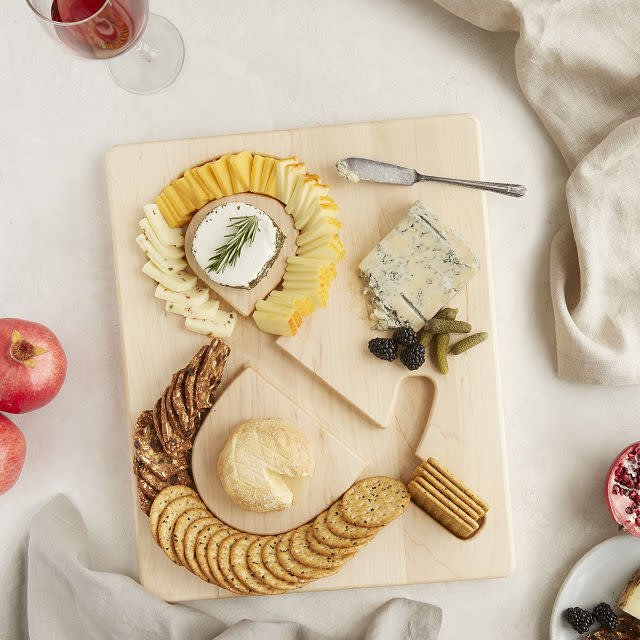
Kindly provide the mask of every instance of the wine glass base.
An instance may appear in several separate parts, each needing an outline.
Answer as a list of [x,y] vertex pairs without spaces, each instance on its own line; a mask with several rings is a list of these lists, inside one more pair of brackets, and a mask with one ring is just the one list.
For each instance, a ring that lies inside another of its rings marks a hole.
[[152,94],[160,91],[171,85],[180,73],[183,65],[185,54],[184,43],[180,33],[174,25],[164,17],[150,13],[146,29],[141,39],[134,47],[124,54],[108,60],[106,64],[115,83],[124,89],[134,94]]

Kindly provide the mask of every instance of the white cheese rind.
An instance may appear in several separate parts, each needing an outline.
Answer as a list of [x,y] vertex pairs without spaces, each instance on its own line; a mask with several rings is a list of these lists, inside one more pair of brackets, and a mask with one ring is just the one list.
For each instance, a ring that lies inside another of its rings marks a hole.
[[631,578],[620,595],[617,602],[620,608],[626,613],[636,618],[640,618],[640,570],[638,570]]
[[478,260],[472,248],[456,231],[447,225],[421,201],[416,201],[405,217],[373,250],[360,264],[361,274],[366,283],[365,291],[373,308],[371,316],[377,329],[382,330],[403,326],[410,326],[417,331],[459,291],[463,288],[478,270]]

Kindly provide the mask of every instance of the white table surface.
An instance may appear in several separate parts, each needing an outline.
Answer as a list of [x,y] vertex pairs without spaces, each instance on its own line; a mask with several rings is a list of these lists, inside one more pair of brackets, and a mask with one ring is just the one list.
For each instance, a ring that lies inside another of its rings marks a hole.
[[601,498],[602,479],[614,454],[638,437],[639,388],[597,388],[567,383],[556,378],[548,260],[550,239],[567,217],[563,191],[568,169],[519,91],[513,59],[515,34],[492,34],[467,25],[427,0],[364,0],[309,2],[238,0],[152,1],[152,9],[174,21],[184,36],[188,55],[179,81],[164,93],[149,97],[129,95],[114,85],[101,64],[73,58],[48,41],[20,0],[4,8],[0,63],[0,204],[0,314],[41,321],[56,332],[68,353],[69,375],[61,394],[46,409],[15,418],[28,442],[26,463],[18,484],[0,499],[0,639],[23,637],[26,532],[30,518],[52,495],[63,491],[78,506],[90,529],[93,567],[137,575],[118,323],[104,165],[106,149],[120,143],[462,112],[475,112],[483,128],[486,177],[525,183],[531,191],[524,201],[489,195],[490,218],[517,565],[513,576],[499,580],[284,596],[279,599],[226,599],[196,605],[229,623],[242,619],[295,619],[337,638],[357,638],[371,610],[389,598],[401,595],[438,604],[445,610],[442,638],[547,638],[549,613],[557,590],[569,568],[590,547],[616,532]]

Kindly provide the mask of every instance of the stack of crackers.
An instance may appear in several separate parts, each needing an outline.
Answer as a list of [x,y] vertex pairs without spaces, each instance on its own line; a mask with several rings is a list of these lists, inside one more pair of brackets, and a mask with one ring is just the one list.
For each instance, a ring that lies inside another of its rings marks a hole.
[[362,480],[353,485],[340,500],[318,516],[314,521],[296,529],[276,536],[259,536],[235,530],[219,520],[209,511],[193,489],[187,486],[169,486],[159,493],[150,509],[150,528],[154,539],[172,561],[186,568],[203,580],[238,594],[251,595],[275,595],[300,588],[312,581],[335,574],[386,526],[405,511],[410,501],[409,491],[401,481],[384,477],[374,477]]
[[415,469],[408,485],[408,489],[413,501],[455,535],[460,538],[466,539],[478,530],[489,508],[488,504],[481,499],[434,459],[430,458]]
[[216,389],[220,383],[225,364],[230,352],[229,347],[217,338],[208,345],[203,346],[186,366],[175,373],[169,385],[151,410],[143,411],[136,423],[134,434],[134,473],[137,480],[138,496],[141,509],[148,514],[155,498],[166,486],[181,485],[193,486],[190,465],[190,457],[193,440],[207,411],[212,407]]

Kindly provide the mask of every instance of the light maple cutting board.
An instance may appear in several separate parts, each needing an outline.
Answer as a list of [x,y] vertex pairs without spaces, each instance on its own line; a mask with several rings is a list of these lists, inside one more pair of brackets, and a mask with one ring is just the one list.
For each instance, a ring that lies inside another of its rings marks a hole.
[[[363,156],[413,167],[425,173],[482,180],[479,126],[474,116],[460,115],[117,146],[108,153],[107,166],[125,374],[129,441],[138,413],[152,406],[177,369],[183,366],[206,339],[185,331],[180,317],[165,313],[164,304],[153,297],[154,284],[139,271],[145,261],[135,242],[144,203],[151,202],[164,186],[190,167],[228,152],[243,150],[282,157],[295,155],[331,187],[330,194],[339,205],[347,256],[339,267],[328,308],[316,312],[294,339],[280,339],[261,333],[249,318],[241,318],[229,343],[232,350],[219,394],[247,367],[251,367],[294,402],[368,464],[363,476],[386,474],[407,481],[420,457],[434,456],[489,503],[491,508],[482,530],[468,541],[459,541],[413,504],[337,575],[311,583],[305,591],[418,583],[506,576],[514,566],[496,340],[495,319],[487,227],[486,197],[483,192],[426,182],[409,187],[346,182],[335,173],[335,161],[346,156]],[[489,340],[467,354],[451,360],[450,375],[442,376],[429,364],[411,374],[398,363],[381,362],[366,352],[366,342],[377,334],[369,329],[356,264],[403,216],[415,200],[422,199],[470,242],[480,257],[481,271],[452,304],[460,308],[459,317],[490,333]],[[139,509],[135,503],[140,580],[147,589],[169,601],[232,596],[170,563],[150,537],[147,518]]]

